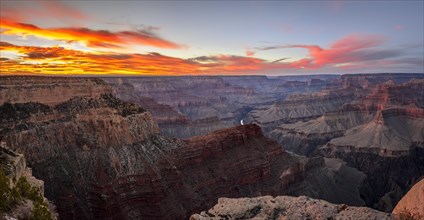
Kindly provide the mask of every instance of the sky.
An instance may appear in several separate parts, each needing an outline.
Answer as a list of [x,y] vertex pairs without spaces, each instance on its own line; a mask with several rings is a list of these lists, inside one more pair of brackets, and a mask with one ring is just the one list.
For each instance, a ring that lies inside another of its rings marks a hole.
[[371,73],[395,72],[424,73],[424,1],[217,1],[113,1],[85,0],[81,1],[47,0],[0,0],[0,74],[72,74],[187,75],[269,75]]

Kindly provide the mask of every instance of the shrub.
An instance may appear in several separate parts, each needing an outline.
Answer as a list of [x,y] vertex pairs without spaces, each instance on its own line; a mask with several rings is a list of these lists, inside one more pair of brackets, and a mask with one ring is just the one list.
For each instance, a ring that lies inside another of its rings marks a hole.
[[0,170],[0,210],[1,212],[5,212],[10,209],[9,202],[9,196],[10,198],[11,191],[8,184],[9,183],[8,179],[4,173],[3,169],[1,167]]
[[30,219],[31,220],[52,220],[52,217],[47,204],[44,202],[38,202],[38,201],[34,203],[34,207],[31,212]]
[[43,202],[43,198],[42,198],[38,188],[31,186],[28,181],[24,177],[20,177],[15,187],[21,196],[25,198],[29,199],[35,202]]
[[[33,201],[35,205],[33,209],[34,219],[52,219],[48,206],[45,202],[39,191],[39,189],[30,185],[26,178],[21,177],[16,184],[12,189],[9,186],[9,180],[2,169],[0,167],[0,212],[6,212],[11,210],[15,207],[21,203],[24,198]],[[45,212],[47,211],[48,215]]]

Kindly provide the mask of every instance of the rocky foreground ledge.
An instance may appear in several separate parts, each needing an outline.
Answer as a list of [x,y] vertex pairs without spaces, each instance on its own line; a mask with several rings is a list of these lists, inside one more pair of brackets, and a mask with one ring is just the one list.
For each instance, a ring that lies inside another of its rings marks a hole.
[[323,219],[337,219],[342,220],[346,219],[365,220],[374,220],[396,219],[390,214],[377,211],[370,208],[362,207],[355,207],[344,205],[345,204],[338,205],[327,202],[323,200],[313,199],[303,196],[298,197],[282,196],[275,197],[269,196],[262,196],[264,197],[248,198],[239,198],[235,199],[229,198],[220,198],[215,206],[207,211],[204,211],[199,214],[195,214],[190,217],[190,220],[204,220],[227,219],[264,219],[295,220],[314,219],[318,220]]

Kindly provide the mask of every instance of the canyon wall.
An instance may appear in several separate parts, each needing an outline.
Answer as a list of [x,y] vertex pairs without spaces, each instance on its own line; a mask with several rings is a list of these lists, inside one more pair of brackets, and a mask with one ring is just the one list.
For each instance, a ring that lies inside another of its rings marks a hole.
[[110,94],[112,90],[104,81],[94,78],[83,78],[61,77],[45,77],[23,76],[0,76],[0,105],[7,102],[12,103],[39,102],[44,104],[53,106],[54,105],[68,100],[73,97],[94,97],[103,94]]
[[[134,219],[147,218],[156,219],[185,218],[216,203],[217,199],[224,196],[236,197],[264,195],[279,195],[287,192],[300,193],[289,186],[299,183],[309,187],[312,183],[303,183],[307,174],[313,168],[316,174],[321,173],[318,169],[329,170],[325,163],[317,163],[285,152],[279,144],[263,135],[260,127],[256,125],[245,125],[217,131],[205,135],[183,140],[169,138],[162,136],[151,114],[138,105],[122,101],[110,94],[108,88],[102,94],[91,94],[92,88],[83,93],[53,105],[50,99],[30,103],[25,100],[4,103],[0,108],[0,137],[8,146],[26,156],[35,176],[45,182],[45,196],[53,200],[62,219]],[[15,87],[26,84],[26,76],[15,80]],[[56,84],[57,78],[53,79],[50,89],[62,91],[62,87]],[[311,196],[321,196],[328,193],[321,188]],[[354,192],[357,185],[353,184],[348,190]],[[357,201],[347,200],[361,204],[363,200]],[[333,187],[347,188],[337,184]],[[104,86],[93,82],[91,86],[95,85]],[[44,83],[49,80],[41,78]],[[325,181],[329,178],[319,178]],[[29,89],[25,87],[19,90]]]
[[350,86],[362,85],[363,89],[357,90],[357,97],[352,101],[343,105],[334,111],[326,112],[318,118],[306,121],[280,125],[268,134],[276,140],[288,150],[308,156],[317,155],[322,155],[326,157],[338,158],[346,161],[349,166],[354,167],[364,172],[367,176],[360,189],[363,198],[368,206],[387,211],[391,211],[396,203],[406,192],[424,173],[423,151],[424,147],[424,111],[422,107],[422,102],[424,83],[423,79],[414,79],[398,84],[390,80],[376,84],[363,78],[360,80],[346,83]]

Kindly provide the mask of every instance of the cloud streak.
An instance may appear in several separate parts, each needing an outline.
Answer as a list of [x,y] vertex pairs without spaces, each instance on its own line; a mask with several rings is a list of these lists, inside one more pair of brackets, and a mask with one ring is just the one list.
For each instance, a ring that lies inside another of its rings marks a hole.
[[[232,74],[236,75],[245,74],[260,74],[288,72],[301,72],[331,70],[332,72],[381,69],[381,67],[398,67],[402,70],[406,70],[412,66],[423,66],[422,58],[403,56],[404,48],[383,50],[377,47],[385,40],[379,36],[369,37],[362,37],[354,35],[337,40],[327,48],[314,45],[292,45],[265,47],[260,50],[269,50],[291,48],[300,48],[308,50],[308,56],[292,61],[287,58],[283,58],[271,61],[251,56],[239,56],[222,54],[209,56],[200,56],[187,59],[168,56],[158,53],[150,53],[142,54],[111,52],[86,52],[58,47],[18,46],[5,42],[0,42],[0,50],[17,54],[18,58],[5,57],[0,59],[2,69],[1,74],[113,74],[168,75],[197,75]],[[96,43],[110,44],[114,36],[110,36],[109,41],[103,42],[96,41]],[[104,32],[104,36],[109,37],[109,32]],[[33,26],[23,28],[38,28]],[[105,48],[110,45],[100,45]]]
[[115,32],[104,30],[95,30],[87,28],[75,28],[71,27],[55,28],[43,28],[30,24],[15,22],[7,18],[1,17],[0,26],[6,30],[2,32],[2,34],[23,36],[30,35],[53,40],[57,40],[69,42],[80,42],[84,44],[88,47],[97,48],[117,48],[126,48],[131,45],[141,45],[160,48],[171,49],[178,49],[183,48],[183,46],[173,42],[164,39],[144,30],[140,31],[121,31]]
[[[370,61],[377,61],[400,57],[403,55],[403,49],[383,49],[379,48],[385,41],[384,37],[375,35],[349,35],[336,41],[330,45],[327,49],[317,45],[293,44],[295,45],[278,45],[263,47],[256,47],[256,51],[262,51],[292,48],[302,48],[308,50],[308,57],[305,58],[298,61],[304,64],[304,67],[310,69],[318,69],[327,66],[348,66],[354,62],[358,67],[360,63],[367,63]],[[281,61],[285,59],[273,61],[273,63]]]
[[216,74],[237,74],[256,73],[259,71],[282,68],[294,68],[298,65],[305,65],[301,62],[285,63],[273,63],[262,59],[250,57],[226,55],[208,56],[204,56],[187,59],[166,56],[158,53],[136,54],[85,52],[57,47],[18,46],[5,42],[0,42],[0,49],[3,51],[12,51],[20,55],[18,59],[1,59],[2,70],[2,74],[18,74],[22,73],[41,74],[57,74],[58,72],[70,74],[136,74],[159,75]]
[[59,47],[18,46],[5,42],[0,42],[0,50],[5,51],[12,51],[18,53],[20,57],[14,60],[5,60],[1,62],[2,69],[2,74],[36,73],[45,74],[55,74],[58,72],[63,72],[69,74],[144,74],[161,75],[184,74],[193,74],[199,71],[199,66],[194,63],[187,60],[162,55],[157,53],[139,54],[100,53],[90,52],[85,52]]

